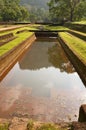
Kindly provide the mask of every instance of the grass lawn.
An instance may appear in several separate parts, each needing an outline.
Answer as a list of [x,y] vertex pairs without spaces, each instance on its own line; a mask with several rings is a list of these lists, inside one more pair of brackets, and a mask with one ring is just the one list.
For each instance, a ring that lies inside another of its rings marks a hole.
[[59,35],[65,42],[73,51],[85,64],[86,66],[86,42],[78,38],[73,36],[70,34],[66,32],[60,32]]
[[78,21],[76,22],[71,22],[74,24],[86,24],[86,21]]
[[36,28],[38,25],[37,26],[33,25],[29,25],[31,26],[22,27],[14,30],[4,32],[0,32],[0,36],[10,33],[13,33],[15,37],[16,35],[17,37],[17,38],[4,45],[0,47],[0,56],[1,56],[12,49],[12,48],[16,46],[22,42],[34,33],[28,31],[17,34],[16,33],[17,31],[26,30],[24,29],[29,30],[36,30]]
[[57,30],[55,31],[62,30],[69,30],[69,29],[63,26],[54,26],[44,25],[44,28],[52,31]]
[[16,46],[22,42],[34,33],[31,32],[22,32],[24,33],[16,34],[15,35],[19,37],[17,38],[12,41],[11,41],[4,45],[0,47],[0,56],[1,56]]
[[27,27],[23,27],[13,30],[2,32],[0,32],[0,36],[10,33],[14,33],[12,34],[16,35],[16,32],[19,31],[26,29],[29,30],[37,30],[36,27],[32,26],[25,26]]

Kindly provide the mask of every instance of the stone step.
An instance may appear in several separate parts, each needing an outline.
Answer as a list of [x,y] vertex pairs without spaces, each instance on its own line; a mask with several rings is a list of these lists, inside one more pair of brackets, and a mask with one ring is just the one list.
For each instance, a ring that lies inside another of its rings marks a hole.
[[86,122],[81,123],[79,122],[73,122],[72,126],[72,130],[86,130]]

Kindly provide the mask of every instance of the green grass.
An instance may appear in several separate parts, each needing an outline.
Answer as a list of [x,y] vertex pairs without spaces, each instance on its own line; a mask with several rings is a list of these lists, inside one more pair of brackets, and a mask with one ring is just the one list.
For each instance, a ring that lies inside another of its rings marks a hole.
[[74,52],[86,65],[86,45],[85,41],[82,40],[76,37],[75,37],[68,33],[62,32],[59,33],[60,36],[65,42]]
[[9,128],[9,123],[5,123],[7,124],[0,124],[0,130],[8,130]]
[[0,36],[10,33],[14,33],[12,34],[16,35],[16,32],[19,31],[26,29],[27,30],[37,30],[36,27],[30,26],[25,26],[27,27],[23,27],[13,30],[2,32],[0,32]]
[[69,29],[63,26],[53,26],[45,25],[44,28],[52,31],[57,30],[55,31],[62,30],[69,30]]
[[19,37],[17,38],[12,41],[11,41],[8,43],[0,47],[0,56],[1,56],[12,49],[13,48],[18,45],[26,39],[34,33],[31,32],[24,32],[16,35]]
[[0,56],[1,56],[12,49],[13,48],[22,42],[34,33],[27,31],[28,32],[24,32],[17,34],[16,33],[17,31],[26,30],[24,29],[29,30],[36,30],[36,26],[35,28],[32,24],[32,26],[28,26],[19,28],[14,30],[4,32],[0,32],[0,36],[10,33],[14,33],[12,34],[17,37],[17,38],[4,45],[0,47]]
[[71,22],[74,24],[86,24],[86,21],[77,21],[75,22]]
[[73,30],[69,30],[72,31],[83,36],[86,36],[86,33],[81,32]]

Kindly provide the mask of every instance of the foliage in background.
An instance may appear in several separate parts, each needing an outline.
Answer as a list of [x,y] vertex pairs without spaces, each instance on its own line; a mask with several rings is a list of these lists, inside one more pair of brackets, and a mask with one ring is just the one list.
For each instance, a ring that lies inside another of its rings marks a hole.
[[44,8],[45,10],[48,9],[47,2],[49,2],[49,0],[20,0],[20,2],[22,5],[27,4],[25,5],[30,5],[31,7]]
[[[29,13],[29,18],[28,19],[29,21],[33,23],[36,23],[36,22],[49,22],[50,21],[50,18],[49,18],[49,11],[48,11],[48,8],[45,8],[45,6],[41,7],[42,5],[40,5],[40,3],[38,3],[38,6],[36,1],[36,5],[34,5],[35,4],[35,1],[33,2],[33,6],[30,4],[31,2],[28,1],[28,2],[25,3],[23,2],[23,5],[26,7]],[[46,3],[46,6],[47,6],[47,3]],[[23,0],[22,0],[23,1]],[[41,8],[40,8],[41,7]]]
[[28,12],[26,8],[25,7],[20,5],[20,1],[18,0],[12,0],[14,1],[10,0],[0,0],[0,21],[6,21],[4,22],[15,21],[21,21],[26,20],[28,16]]
[[16,22],[24,21],[28,21],[33,23],[40,22],[38,23],[44,22],[48,23],[52,22],[57,23],[67,21],[75,21],[86,20],[86,0],[0,0],[0,21],[12,22],[18,21]]
[[60,20],[61,21],[70,21],[77,20],[86,19],[86,0],[50,0],[50,2],[48,4],[50,13],[52,20],[56,21]]
[[11,22],[15,21],[19,22],[22,21],[26,21],[35,23],[36,22],[49,22],[49,13],[47,3],[50,0],[30,0],[32,1],[28,0],[12,0],[14,1],[10,0],[0,0],[0,21],[10,22],[13,21]]

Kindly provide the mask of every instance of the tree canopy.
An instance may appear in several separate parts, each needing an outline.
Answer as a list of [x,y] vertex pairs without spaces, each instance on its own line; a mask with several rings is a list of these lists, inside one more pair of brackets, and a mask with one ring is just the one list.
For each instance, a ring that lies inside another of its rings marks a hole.
[[86,0],[50,0],[50,2],[48,3],[50,14],[52,19],[54,19],[59,20],[57,19],[62,20],[67,20],[71,21],[75,20],[79,20],[83,18],[86,18]]
[[20,5],[20,1],[18,0],[12,0],[14,1],[10,0],[0,0],[0,21],[21,21],[26,20],[28,16],[28,12],[25,7],[24,7]]
[[50,0],[21,0],[20,3],[25,6],[28,10],[29,14],[29,21],[34,23],[35,22],[40,22],[38,23],[43,22],[49,22],[50,18],[49,20],[49,12],[47,2]]

